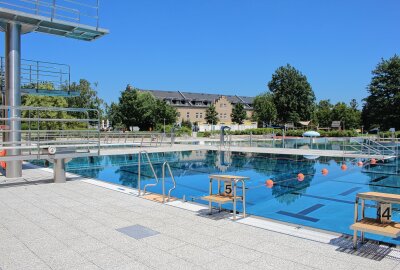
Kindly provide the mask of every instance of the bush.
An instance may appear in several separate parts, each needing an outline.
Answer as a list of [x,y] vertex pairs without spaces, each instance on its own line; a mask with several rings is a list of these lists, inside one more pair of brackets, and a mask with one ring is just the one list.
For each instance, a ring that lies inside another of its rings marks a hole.
[[[250,129],[239,131],[235,131],[229,132],[230,134],[237,135],[251,135],[249,134],[255,135],[274,134],[278,136],[282,136],[282,130],[280,129],[264,128],[259,128],[255,129]],[[358,133],[354,130],[346,130],[342,131],[336,130],[327,131],[322,130],[318,131],[321,135],[321,137],[354,137],[358,136]],[[308,130],[300,130],[296,129],[298,130],[288,130],[285,132],[285,136],[292,136],[301,137],[303,133],[307,131]]]
[[198,132],[197,136],[200,137],[207,137],[207,138],[211,136],[211,132],[207,131],[203,131],[205,132]]
[[[176,127],[175,130],[175,136],[179,137],[185,134],[191,136],[192,132],[191,128],[186,127],[182,126],[184,127]],[[173,129],[174,125],[166,125],[165,127],[165,131],[167,134],[171,133],[172,129]],[[160,124],[158,126],[157,124],[155,131],[162,132],[164,131],[164,126]]]
[[[392,132],[386,131],[384,132],[379,132],[379,136],[382,138],[391,138],[392,136]],[[400,138],[400,131],[396,131],[395,133],[395,137],[398,138]]]

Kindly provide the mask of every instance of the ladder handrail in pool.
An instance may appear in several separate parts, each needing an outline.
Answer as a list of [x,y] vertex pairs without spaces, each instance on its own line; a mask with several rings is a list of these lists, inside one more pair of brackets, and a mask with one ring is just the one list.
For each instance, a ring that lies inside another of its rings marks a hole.
[[168,194],[168,196],[167,201],[169,202],[171,195],[172,189],[173,191],[176,187],[176,182],[174,176],[172,172],[168,161],[166,161],[163,163],[162,170],[162,189],[163,203],[165,203],[165,168],[166,166],[168,170],[173,183],[173,187],[169,189]]
[[144,186],[143,190],[143,194],[147,193],[146,192],[146,188],[149,186],[155,186],[157,185],[159,181],[156,173],[155,172],[154,168],[150,159],[149,154],[147,151],[143,150],[138,153],[138,196],[142,195],[141,194],[141,186],[140,188],[141,180],[141,157],[143,153],[145,155],[147,159],[154,176],[156,181],[156,183],[152,184],[148,184]]

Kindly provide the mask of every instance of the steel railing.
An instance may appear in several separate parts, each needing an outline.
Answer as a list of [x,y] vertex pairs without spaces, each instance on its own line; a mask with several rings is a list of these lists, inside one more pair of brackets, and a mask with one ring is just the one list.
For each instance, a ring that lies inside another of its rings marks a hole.
[[144,186],[143,193],[144,195],[146,192],[146,188],[149,186],[153,186],[157,185],[159,181],[157,175],[155,171],[148,152],[143,150],[138,153],[138,195],[141,196],[141,158],[143,154],[147,159],[148,163],[150,167],[154,177],[156,181],[156,183],[152,184],[148,184]]
[[[55,90],[68,92],[69,95],[71,91],[76,92],[78,90],[70,88],[70,66],[63,64],[48,62],[31,60],[25,59],[21,59],[21,86],[22,92],[24,89],[29,90],[34,90],[39,93],[40,90],[44,90],[53,91]],[[1,91],[5,91],[5,59],[2,55],[0,58],[0,78],[1,80],[0,85]],[[35,93],[31,91],[30,94],[34,94]]]
[[[158,185],[159,183],[159,178],[158,178],[148,152],[144,150],[138,153],[138,196],[141,196],[141,163],[142,155],[144,155],[147,160],[147,164],[149,165],[154,177],[155,181],[155,183],[150,183],[145,185],[143,189],[143,195],[145,195],[148,187],[153,187]],[[164,161],[162,167],[162,202],[165,203],[165,184],[166,168],[172,180],[173,186],[168,191],[167,201],[169,201],[171,196],[171,192],[176,188],[176,182],[168,161]]]
[[115,146],[131,145],[139,147],[149,146],[150,147],[158,147],[164,145],[171,145],[173,140],[172,136],[168,137],[165,133],[149,132],[101,132],[100,137],[101,142],[103,146],[108,146],[117,145]]
[[52,21],[59,20],[82,24],[86,24],[99,28],[99,0],[87,0],[83,1],[73,0],[0,0],[0,7],[2,7],[44,17],[48,17]]
[[165,168],[167,168],[173,184],[172,189],[171,187],[168,191],[167,201],[169,202],[171,197],[171,193],[176,187],[176,182],[173,174],[168,161],[166,161],[163,163],[162,170],[162,195],[163,199],[162,200],[164,204],[165,202]]
[[[94,153],[98,155],[100,151],[99,112],[94,109],[43,107],[13,106],[8,106],[0,105],[0,121],[2,124],[0,127],[0,149],[5,150],[7,154],[4,158],[10,160],[14,159],[19,160],[27,158],[34,159],[40,159],[45,158],[48,154],[45,150],[51,146],[60,149],[73,149],[77,153]],[[73,114],[78,114],[79,118],[72,117]],[[12,136],[17,139],[11,140]],[[14,155],[15,151],[8,150],[18,150]]]
[[343,154],[350,153],[352,154],[357,153],[368,155],[375,155],[387,157],[399,155],[399,145],[387,146],[375,141],[373,138],[359,137],[324,138],[289,137],[276,138],[274,135],[270,138],[265,138],[265,136],[261,135],[262,137],[250,134],[249,136],[236,140],[229,139],[229,144],[226,140],[223,145],[217,141],[211,141],[207,143],[210,145],[217,145],[219,150],[225,150],[222,148],[228,144],[228,151],[232,146],[243,147],[254,147],[277,148],[316,150],[339,151],[345,153]]

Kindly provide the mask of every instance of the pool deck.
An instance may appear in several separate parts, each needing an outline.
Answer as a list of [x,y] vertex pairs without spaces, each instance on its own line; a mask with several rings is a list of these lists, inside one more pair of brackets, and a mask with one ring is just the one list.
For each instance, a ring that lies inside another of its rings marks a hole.
[[167,145],[160,147],[145,147],[141,148],[137,147],[109,148],[101,149],[101,155],[135,154],[141,151],[145,150],[150,153],[152,153],[182,151],[209,150],[216,150],[240,152],[259,153],[276,154],[289,155],[318,156],[333,157],[356,158],[361,158],[368,159],[372,158],[381,159],[386,159],[391,158],[394,156],[373,155],[361,154],[354,152],[347,151],[347,152],[335,150],[322,150],[304,149],[282,148],[251,147],[239,147],[235,146],[222,148],[215,146],[204,145],[174,144],[173,146]]
[[[313,231],[253,217],[242,219],[235,222],[229,218],[229,214],[207,215],[205,207],[199,205],[177,201],[164,205],[136,196],[135,190],[69,174],[71,180],[64,184],[53,184],[51,170],[28,167],[23,172],[23,178],[13,179],[0,178],[0,269],[192,269],[381,269],[400,269],[400,250],[370,243],[357,251],[352,250],[350,239],[330,233]],[[141,225],[158,233],[141,239],[136,239],[116,230],[134,225]]]

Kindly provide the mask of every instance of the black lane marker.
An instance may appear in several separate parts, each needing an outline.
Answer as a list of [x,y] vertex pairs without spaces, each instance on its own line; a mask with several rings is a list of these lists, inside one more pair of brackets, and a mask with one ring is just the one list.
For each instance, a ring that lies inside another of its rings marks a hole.
[[316,204],[312,206],[301,211],[296,214],[300,215],[306,215],[324,206],[323,204]]
[[308,217],[307,214],[311,213],[324,206],[323,204],[316,204],[312,206],[301,211],[297,213],[295,213],[284,211],[278,211],[277,213],[279,214],[288,216],[296,218],[301,219],[308,221],[315,222],[319,221],[319,219],[311,217]]
[[301,215],[294,213],[283,211],[278,211],[277,213],[279,214],[288,216],[300,219],[307,220],[305,221],[317,222],[320,220],[315,218],[314,218],[302,215]]
[[341,196],[346,196],[362,188],[360,187],[356,187],[352,188],[339,194]]
[[375,179],[374,179],[370,181],[375,183],[376,182],[382,181],[384,179],[388,178],[388,176],[381,176]]
[[331,201],[345,203],[354,205],[354,201],[343,200],[339,199],[332,198],[319,196],[315,195],[308,194],[304,194],[297,192],[292,192],[292,194],[300,195],[305,197],[309,197],[318,199]]

